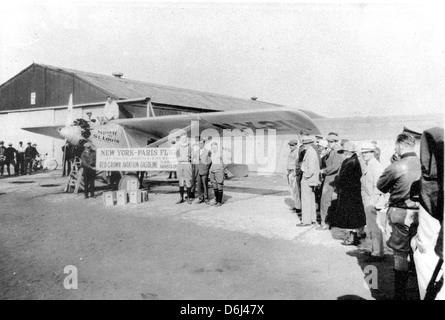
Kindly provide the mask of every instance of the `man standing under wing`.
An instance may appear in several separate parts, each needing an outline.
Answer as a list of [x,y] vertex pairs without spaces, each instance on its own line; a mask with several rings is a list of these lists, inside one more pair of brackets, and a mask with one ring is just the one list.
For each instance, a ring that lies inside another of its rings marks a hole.
[[398,135],[395,145],[395,150],[400,159],[394,162],[386,168],[384,172],[377,182],[377,188],[383,193],[390,192],[389,202],[389,206],[387,214],[389,223],[392,228],[392,232],[387,244],[394,252],[394,261],[395,289],[394,300],[406,300],[406,286],[408,281],[409,271],[408,258],[410,250],[410,242],[412,237],[416,234],[419,204],[410,199],[410,192],[413,182],[419,180],[421,173],[421,169],[420,160],[414,151],[415,143],[414,137],[408,133],[403,133]]

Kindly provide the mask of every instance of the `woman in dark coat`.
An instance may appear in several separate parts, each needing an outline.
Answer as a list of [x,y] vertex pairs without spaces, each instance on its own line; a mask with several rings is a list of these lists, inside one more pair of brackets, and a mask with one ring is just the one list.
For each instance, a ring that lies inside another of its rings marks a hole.
[[330,226],[346,229],[350,229],[350,233],[349,238],[345,240],[342,244],[347,245],[358,245],[359,242],[357,230],[363,228],[366,223],[366,218],[361,195],[361,182],[362,172],[361,165],[353,144],[347,141],[338,153],[344,153],[345,159],[340,168],[339,173],[334,183],[338,196],[336,210],[331,212],[327,218]]

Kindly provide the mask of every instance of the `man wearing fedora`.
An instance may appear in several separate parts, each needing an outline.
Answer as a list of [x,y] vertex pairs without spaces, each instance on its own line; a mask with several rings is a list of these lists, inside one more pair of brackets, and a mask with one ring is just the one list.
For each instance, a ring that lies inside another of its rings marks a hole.
[[296,225],[300,227],[309,226],[316,222],[316,212],[315,189],[320,183],[319,177],[320,171],[319,157],[313,145],[315,140],[312,136],[304,136],[302,141],[305,152],[301,168],[302,173],[301,186],[302,221]]
[[301,202],[300,195],[299,178],[297,172],[297,168],[299,153],[299,149],[300,145],[299,140],[295,139],[291,139],[288,143],[290,150],[290,152],[288,156],[286,170],[287,168],[287,178],[290,190],[291,197],[294,202],[294,206],[290,209],[296,213],[301,212]]
[[343,157],[337,151],[341,148],[338,144],[339,138],[337,133],[332,132],[327,136],[328,147],[326,157],[325,155],[324,160],[326,167],[320,171],[325,176],[323,186],[320,204],[321,225],[316,230],[325,230],[330,229],[326,222],[328,210],[331,205],[334,192],[334,180],[337,175],[341,165],[343,161]]
[[367,258],[365,262],[379,262],[384,260],[384,254],[383,235],[382,230],[378,227],[377,220],[378,216],[377,211],[383,208],[384,196],[381,191],[377,189],[377,182],[383,171],[383,169],[379,161],[375,157],[376,153],[375,146],[371,143],[367,142],[362,144],[361,149],[361,154],[366,165],[363,174],[361,181],[361,194],[366,216],[366,222],[368,234],[371,241],[371,248],[370,257]]
[[89,193],[93,199],[95,196],[95,192],[96,166],[96,153],[94,145],[90,142],[86,142],[84,145],[84,150],[81,155],[81,165],[83,169],[84,193],[85,200],[89,197]]

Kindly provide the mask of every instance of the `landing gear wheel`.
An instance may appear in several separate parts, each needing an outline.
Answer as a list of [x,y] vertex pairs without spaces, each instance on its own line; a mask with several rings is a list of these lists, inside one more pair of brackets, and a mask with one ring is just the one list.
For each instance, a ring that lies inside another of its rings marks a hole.
[[49,162],[48,160],[47,166],[48,170],[56,170],[58,166],[58,164],[56,160],[50,160]]

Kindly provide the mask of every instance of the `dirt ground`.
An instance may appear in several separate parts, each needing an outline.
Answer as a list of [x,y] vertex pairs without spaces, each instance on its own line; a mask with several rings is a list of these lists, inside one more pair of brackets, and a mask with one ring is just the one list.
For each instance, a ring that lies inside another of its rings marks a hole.
[[[100,186],[97,198],[84,200],[82,194],[64,193],[66,178],[62,178],[60,170],[26,176],[0,178],[0,299],[203,299],[207,300],[268,299],[389,299],[393,293],[392,253],[388,249],[386,261],[374,264],[378,277],[378,289],[369,289],[364,280],[370,271],[363,254],[370,246],[366,239],[357,247],[344,247],[340,243],[345,234],[342,230],[318,231],[312,227],[296,228],[297,217],[290,212],[290,199],[285,177],[278,175],[263,176],[255,175],[226,181],[223,206],[218,208],[205,205],[173,204],[177,199],[177,182],[166,178],[168,174],[151,175],[145,183],[149,190],[149,202],[105,208],[100,195],[107,187]],[[78,269],[78,289],[67,290],[64,286],[64,268],[70,264]],[[409,285],[411,299],[416,299],[416,278],[412,274]]]

